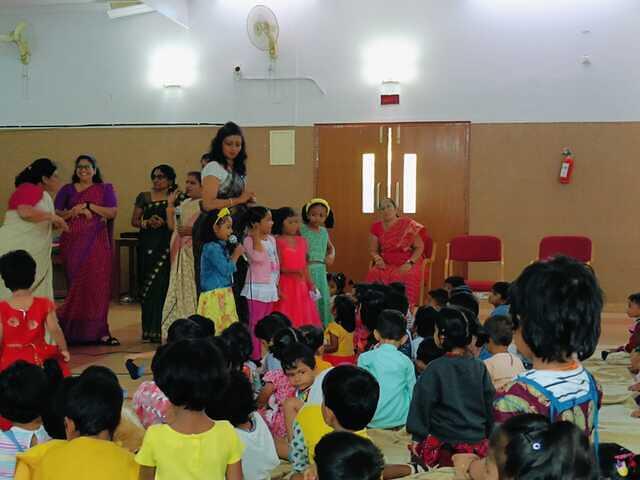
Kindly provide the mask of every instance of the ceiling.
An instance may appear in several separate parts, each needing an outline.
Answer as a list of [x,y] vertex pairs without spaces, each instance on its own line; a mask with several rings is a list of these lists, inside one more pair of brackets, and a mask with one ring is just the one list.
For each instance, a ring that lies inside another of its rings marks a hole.
[[0,0],[0,7],[27,7],[38,6],[59,5],[78,4],[101,3],[107,3],[107,0]]

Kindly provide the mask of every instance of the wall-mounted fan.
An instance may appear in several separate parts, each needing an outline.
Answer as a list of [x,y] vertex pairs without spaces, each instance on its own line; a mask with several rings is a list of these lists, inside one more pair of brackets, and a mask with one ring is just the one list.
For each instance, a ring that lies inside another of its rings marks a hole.
[[269,57],[274,60],[278,57],[278,45],[279,27],[277,19],[272,10],[263,5],[257,5],[252,8],[247,17],[247,32],[250,40],[253,45],[260,50],[268,52]]

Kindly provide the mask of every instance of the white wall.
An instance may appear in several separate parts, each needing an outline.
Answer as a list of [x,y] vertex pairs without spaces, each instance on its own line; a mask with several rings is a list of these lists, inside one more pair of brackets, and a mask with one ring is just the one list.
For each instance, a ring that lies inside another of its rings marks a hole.
[[[257,0],[191,0],[192,29],[187,31],[156,13],[109,21],[103,5],[1,9],[0,32],[10,31],[20,19],[28,22],[33,53],[27,83],[21,77],[23,72],[15,48],[0,44],[0,125],[185,122],[223,122],[231,118],[245,125],[397,120],[468,120],[480,122],[525,121],[627,121],[640,119],[640,43],[637,39],[640,5],[633,0],[264,0],[278,15],[281,31],[276,75],[307,75],[315,77],[328,94],[324,97],[311,83],[239,83],[233,79],[232,66],[240,63],[247,75],[266,75],[269,61],[248,43],[244,18]],[[378,104],[379,79],[365,78],[367,46],[387,38],[414,45],[416,74],[402,82],[401,106],[381,108]],[[151,85],[149,80],[150,60],[158,48],[175,45],[192,47],[199,62],[195,84],[178,92]],[[582,55],[589,54],[593,63],[587,67],[579,62]]]

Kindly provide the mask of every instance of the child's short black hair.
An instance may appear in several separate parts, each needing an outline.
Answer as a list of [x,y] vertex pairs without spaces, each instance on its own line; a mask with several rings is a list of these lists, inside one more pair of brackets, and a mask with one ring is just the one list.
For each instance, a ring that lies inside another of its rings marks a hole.
[[628,301],[637,305],[640,306],[640,293],[635,293],[630,295],[629,294]]
[[471,293],[454,293],[449,299],[448,304],[453,306],[457,306],[465,308],[473,313],[477,317],[479,313],[479,305],[478,301],[475,296]]
[[174,406],[184,406],[187,410],[202,411],[225,388],[228,381],[228,373],[223,356],[209,339],[186,339],[159,347],[153,359],[152,364],[153,377],[156,384]]
[[193,321],[199,325],[203,332],[206,337],[214,337],[216,334],[215,327],[215,323],[210,319],[201,315],[197,314],[193,314],[188,317],[188,319]]
[[279,235],[283,234],[283,229],[284,221],[288,218],[297,216],[297,212],[290,207],[283,207],[276,210],[272,210],[272,216],[274,223],[272,230],[273,235]]
[[299,362],[305,364],[312,370],[316,368],[315,352],[305,344],[301,342],[296,342],[284,349],[279,359],[281,363],[283,371],[292,370],[296,368]]
[[255,327],[255,336],[260,339],[270,343],[273,339],[274,335],[279,331],[288,328],[292,326],[290,319],[285,315],[279,312],[273,312],[258,321]]
[[442,288],[438,289],[430,290],[428,294],[435,302],[439,307],[443,307],[447,304],[449,297],[448,291]]
[[513,332],[514,328],[512,320],[509,316],[496,315],[488,318],[483,325],[483,330],[487,335],[496,345],[505,346],[509,346],[513,339]]
[[35,280],[36,268],[36,262],[29,253],[24,250],[17,250],[6,253],[0,257],[0,275],[9,291],[24,290],[30,289]]
[[459,276],[450,276],[446,278],[444,283],[447,284],[451,285],[453,288],[461,286],[466,285],[465,279],[463,277]]
[[346,286],[346,276],[342,272],[335,273],[331,273],[330,271],[327,275],[327,282],[334,282],[336,286],[336,294],[344,294]]
[[[600,470],[600,477],[613,480],[635,479],[640,478],[640,455],[636,455],[632,452],[619,444],[613,443],[600,443],[598,447],[598,458]],[[628,473],[625,475],[618,471],[620,464],[627,468]]]
[[331,410],[342,427],[348,430],[357,431],[366,427],[372,420],[376,410],[380,393],[380,387],[374,376],[366,370],[352,365],[340,365],[328,371],[322,382],[322,388],[325,406]]
[[64,415],[73,421],[76,429],[81,436],[94,436],[105,430],[112,436],[120,422],[123,399],[123,392],[114,373],[105,367],[95,368],[90,367],[79,376],[76,381],[70,384],[68,391],[64,396]]
[[414,324],[416,328],[417,335],[423,338],[433,337],[434,335],[436,322],[441,313],[431,306],[422,306],[416,310]]
[[281,329],[274,334],[269,349],[275,358],[281,362],[284,354],[284,351],[294,344],[302,341],[301,336],[298,330],[292,327]]
[[200,241],[204,244],[219,240],[214,230],[215,225],[220,225],[227,221],[233,221],[232,216],[218,217],[220,210],[216,209],[211,211],[207,212],[200,229]]
[[591,267],[566,256],[559,256],[547,261],[539,261],[527,267],[512,285],[510,291],[510,312],[515,325],[522,329],[522,337],[535,356],[546,361],[565,361],[575,352],[581,361],[590,357],[595,350],[601,331],[601,315],[603,304],[603,295],[597,280]]
[[437,346],[433,337],[428,337],[423,340],[418,347],[416,355],[416,359],[422,361],[426,365],[427,365],[434,360],[442,356],[445,353]]
[[356,324],[356,305],[350,296],[344,294],[336,295],[334,300],[335,316],[335,322],[342,326],[346,331],[351,333],[355,330]]
[[409,310],[409,302],[407,297],[403,290],[402,293],[400,290],[389,287],[389,288],[385,295],[385,308],[400,311],[404,316]]
[[305,325],[299,328],[299,333],[300,333],[302,342],[306,344],[310,349],[316,352],[324,345],[324,333],[322,328],[311,325]]
[[253,349],[253,345],[250,333],[246,326],[239,322],[235,322],[225,329],[221,335],[222,340],[227,344],[229,348],[231,368],[235,370],[241,370],[245,362],[246,362],[250,359]]
[[[528,414],[511,418],[497,431],[507,432],[511,427],[510,422],[518,424],[518,433],[505,435],[507,441],[504,451],[504,463],[496,462],[501,478],[516,478],[520,479],[535,478],[543,478],[553,480],[560,480],[568,478],[575,480],[594,480],[598,478],[596,464],[591,445],[586,434],[572,422],[564,421],[550,423],[545,417],[535,414]],[[543,419],[547,420],[546,426],[542,426]]]
[[406,334],[406,320],[404,316],[400,311],[387,309],[382,311],[378,317],[376,329],[382,339],[392,340],[397,341],[402,339]]
[[356,285],[357,298],[360,303],[360,316],[363,323],[368,330],[373,333],[377,326],[377,321],[380,314],[386,307],[385,298],[385,293],[379,289],[375,288],[375,285]]
[[206,412],[209,417],[215,420],[228,420],[234,427],[249,422],[251,413],[257,409],[251,384],[247,377],[242,372],[236,371],[231,371],[229,375],[229,382],[222,396],[216,399],[207,407]]
[[494,283],[490,290],[495,294],[500,296],[502,300],[508,303],[509,301],[509,293],[510,283],[501,281]]
[[472,337],[470,326],[471,321],[469,313],[459,308],[446,307],[440,310],[440,316],[437,320],[438,335],[442,336],[442,347],[444,352],[448,352],[455,348],[465,348],[470,344]]
[[[204,338],[207,336],[199,324],[190,319],[181,318],[174,321],[170,326],[167,332],[167,343],[169,343],[188,338]],[[212,323],[208,319],[207,322]]]
[[368,439],[349,432],[333,432],[324,436],[315,447],[315,461],[317,468],[318,480],[380,480],[385,464],[384,458],[380,450]]
[[38,366],[19,360],[0,373],[0,415],[13,423],[29,423],[42,416],[47,408],[49,385],[48,379],[43,369]]

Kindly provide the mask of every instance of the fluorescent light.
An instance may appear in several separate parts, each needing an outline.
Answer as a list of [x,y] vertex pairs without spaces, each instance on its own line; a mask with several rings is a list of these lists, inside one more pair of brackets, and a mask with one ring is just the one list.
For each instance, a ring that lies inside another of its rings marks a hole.
[[416,212],[417,180],[416,181],[417,165],[417,154],[404,154],[403,177],[403,212],[412,214]]
[[194,52],[189,49],[181,47],[168,47],[157,51],[152,58],[152,62],[150,75],[152,84],[156,86],[169,87],[181,87],[188,86],[194,83],[196,75],[196,60]]
[[115,19],[135,15],[147,13],[154,12],[154,9],[144,4],[139,4],[126,7],[107,9],[107,13],[110,19]]
[[375,154],[367,153],[362,155],[362,209],[363,213],[372,213],[376,210],[374,205],[375,199]]
[[414,43],[400,38],[379,39],[371,44],[365,49],[364,56],[364,75],[368,83],[378,85],[382,82],[408,82],[414,79],[417,75],[418,65],[417,66],[418,54],[417,49]]

